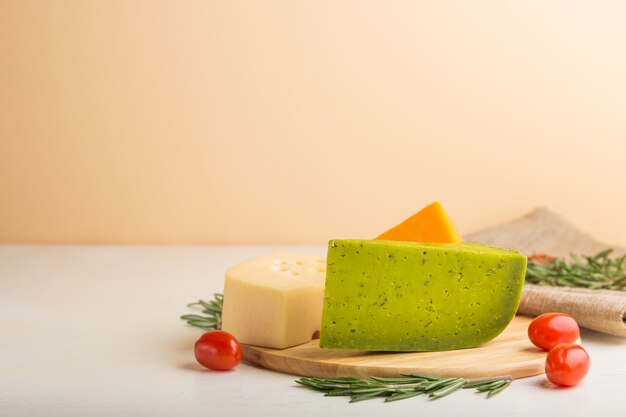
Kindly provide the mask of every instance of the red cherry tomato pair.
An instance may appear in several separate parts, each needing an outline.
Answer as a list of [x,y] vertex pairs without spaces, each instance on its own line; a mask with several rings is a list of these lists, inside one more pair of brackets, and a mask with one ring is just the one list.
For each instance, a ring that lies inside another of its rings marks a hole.
[[547,356],[545,368],[547,377],[552,383],[562,386],[573,386],[579,383],[586,375],[590,366],[590,359],[588,354],[581,346],[574,344],[580,336],[580,331],[577,323],[571,316],[561,313],[546,313],[535,318],[528,327],[528,335],[532,343],[538,347],[549,352]]
[[195,357],[200,364],[207,368],[220,371],[232,369],[240,363],[242,359],[242,349],[239,343],[230,333],[219,330],[214,330],[203,334],[196,342],[194,348]]

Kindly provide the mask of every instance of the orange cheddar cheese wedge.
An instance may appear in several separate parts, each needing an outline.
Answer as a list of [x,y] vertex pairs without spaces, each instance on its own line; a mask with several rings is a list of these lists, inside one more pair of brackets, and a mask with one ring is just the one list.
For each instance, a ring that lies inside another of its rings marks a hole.
[[398,225],[388,230],[375,238],[379,240],[405,241],[420,242],[457,243],[463,241],[451,220],[439,202],[434,202],[413,215]]

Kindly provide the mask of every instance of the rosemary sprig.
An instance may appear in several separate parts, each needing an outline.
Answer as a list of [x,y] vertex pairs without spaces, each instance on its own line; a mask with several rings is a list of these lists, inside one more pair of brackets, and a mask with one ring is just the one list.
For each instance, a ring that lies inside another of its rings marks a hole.
[[602,289],[626,291],[626,255],[620,257],[610,258],[613,249],[608,249],[593,256],[578,256],[572,253],[569,261],[557,258],[534,259],[530,257],[527,264],[526,282],[541,285],[572,287],[580,287],[592,289]]
[[220,330],[221,328],[222,309],[223,305],[223,294],[216,293],[214,296],[214,300],[208,301],[198,300],[200,301],[188,304],[188,307],[192,307],[199,306],[202,310],[203,315],[195,314],[187,314],[180,317],[181,319],[186,321],[189,325],[200,328],[204,330]]
[[408,373],[402,373],[400,377],[390,378],[371,377],[366,379],[350,377],[334,378],[325,378],[305,377],[299,378],[295,382],[307,388],[322,392],[327,396],[349,396],[351,403],[378,397],[384,397],[386,402],[401,400],[421,395],[427,395],[431,399],[441,398],[463,388],[473,388],[480,392],[486,392],[488,398],[498,394],[511,384],[513,378],[509,376],[475,379],[469,379],[450,377],[446,378],[429,375]]

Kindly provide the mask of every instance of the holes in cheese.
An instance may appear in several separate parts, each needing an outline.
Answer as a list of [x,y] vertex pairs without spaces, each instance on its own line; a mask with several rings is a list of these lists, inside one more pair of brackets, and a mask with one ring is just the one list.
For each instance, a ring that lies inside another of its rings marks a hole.
[[434,202],[413,215],[398,225],[386,231],[375,239],[380,240],[409,241],[420,242],[457,243],[462,241],[462,239],[453,223],[439,202]]
[[314,255],[290,253],[274,253],[245,261],[226,270],[222,324],[223,330],[230,332],[242,343],[275,348],[284,348],[308,342],[320,328],[325,276],[325,259]]

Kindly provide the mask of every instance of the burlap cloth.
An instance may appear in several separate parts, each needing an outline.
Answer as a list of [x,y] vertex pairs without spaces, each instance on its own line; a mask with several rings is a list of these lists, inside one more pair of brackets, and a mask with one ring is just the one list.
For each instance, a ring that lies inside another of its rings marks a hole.
[[[491,244],[516,249],[527,255],[535,253],[543,253],[567,258],[570,253],[592,255],[609,248],[615,248],[615,255],[625,254],[625,249],[596,241],[557,215],[544,208],[538,208],[522,218],[465,236],[464,240]],[[534,316],[548,312],[561,312],[569,314],[577,320],[580,326],[601,332],[619,336],[626,337],[626,292],[616,291],[541,286],[527,284],[524,288],[518,314]]]

